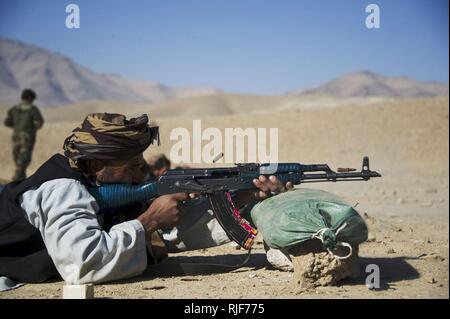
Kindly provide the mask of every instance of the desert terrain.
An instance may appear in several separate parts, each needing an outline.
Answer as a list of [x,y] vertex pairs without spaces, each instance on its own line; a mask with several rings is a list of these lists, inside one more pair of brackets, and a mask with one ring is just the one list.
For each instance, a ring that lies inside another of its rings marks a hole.
[[[337,194],[353,205],[366,220],[369,228],[369,240],[360,246],[361,278],[345,280],[336,286],[319,287],[308,291],[300,291],[293,280],[293,273],[273,270],[266,260],[261,237],[257,242],[247,265],[232,272],[213,274],[158,276],[158,268],[150,269],[141,277],[95,286],[95,296],[99,298],[449,298],[449,292],[449,117],[448,97],[413,99],[342,99],[337,101],[325,98],[306,100],[294,97],[259,97],[218,95],[202,97],[188,97],[180,103],[172,101],[151,105],[135,105],[127,107],[119,103],[88,103],[43,111],[47,122],[38,135],[32,163],[28,171],[29,175],[55,152],[60,152],[64,137],[79,124],[87,112],[96,111],[124,112],[133,115],[145,112],[161,127],[161,146],[151,146],[144,155],[163,152],[168,154],[174,142],[169,140],[170,131],[177,126],[192,129],[192,119],[202,119],[202,128],[217,127],[222,131],[227,127],[242,127],[279,128],[279,162],[327,163],[332,167],[360,167],[362,156],[369,155],[371,162],[371,168],[380,172],[384,177],[364,182],[314,184],[314,188],[324,189]],[[171,255],[169,262],[205,262],[235,264],[244,258],[245,252],[229,244],[220,247]],[[0,294],[0,298],[61,298],[63,281],[40,284],[30,284]],[[14,167],[11,154],[10,130],[0,126],[1,162],[0,180],[12,178]],[[370,290],[365,285],[365,270],[367,264],[376,264],[380,267],[381,285],[380,289]],[[0,119],[3,123],[6,108],[0,109]],[[197,105],[196,110],[188,105]]]

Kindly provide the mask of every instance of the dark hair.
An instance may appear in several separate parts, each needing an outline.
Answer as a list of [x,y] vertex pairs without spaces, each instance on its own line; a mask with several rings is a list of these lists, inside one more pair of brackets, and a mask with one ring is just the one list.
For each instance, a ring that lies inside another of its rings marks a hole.
[[29,89],[24,89],[22,92],[21,96],[22,100],[29,101],[33,101],[35,100],[37,96],[35,92],[33,90]]
[[170,169],[171,163],[171,161],[163,154],[158,154],[151,157],[148,164],[153,167],[157,169],[162,169],[160,168],[166,167]]

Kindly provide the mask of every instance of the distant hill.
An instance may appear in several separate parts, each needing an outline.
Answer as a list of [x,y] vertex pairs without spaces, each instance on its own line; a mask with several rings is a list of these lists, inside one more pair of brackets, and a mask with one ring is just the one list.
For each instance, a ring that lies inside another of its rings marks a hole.
[[[208,87],[173,87],[157,83],[125,79],[117,75],[96,73],[57,53],[9,39],[0,38],[0,104],[7,107],[17,102],[22,89],[28,87],[33,88],[38,94],[37,105],[43,107],[69,105],[70,114],[77,115],[79,109],[91,109],[102,110],[112,108],[119,112],[144,110],[148,107],[156,114],[162,116],[205,114],[227,114],[245,112],[263,112],[276,110],[297,109],[322,106],[336,106],[349,103],[372,104],[370,99],[413,98],[422,98],[449,95],[448,85],[431,82],[421,82],[403,77],[388,77],[367,71],[350,73],[315,88],[296,90],[282,96],[275,96],[224,94],[221,90]],[[66,117],[53,112],[51,117],[57,119]]]
[[432,82],[422,82],[404,77],[388,77],[368,71],[364,71],[347,74],[315,88],[298,90],[287,93],[290,95],[321,95],[339,97],[387,97],[410,98],[417,98],[439,96],[449,94],[449,90],[448,85]]
[[0,103],[8,105],[17,102],[21,90],[28,87],[33,89],[38,93],[38,106],[58,106],[92,100],[103,101],[158,102],[181,97],[219,93],[218,89],[208,88],[172,87],[156,83],[124,79],[117,75],[99,74],[77,64],[66,57],[35,46],[7,39],[0,38]]

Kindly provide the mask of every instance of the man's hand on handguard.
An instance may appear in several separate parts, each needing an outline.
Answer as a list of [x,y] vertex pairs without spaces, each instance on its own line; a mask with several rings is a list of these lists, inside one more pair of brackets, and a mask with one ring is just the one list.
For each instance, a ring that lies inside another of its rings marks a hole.
[[275,177],[277,176],[271,176],[268,178],[262,175],[258,179],[254,179],[253,183],[258,190],[242,191],[238,192],[234,201],[236,207],[241,207],[247,204],[252,203],[258,202],[268,197],[284,192],[288,190],[293,189],[293,183],[291,182],[284,184]]
[[260,200],[264,199],[272,195],[275,195],[284,192],[288,190],[293,189],[293,182],[288,182],[285,184],[278,180],[276,176],[271,176],[268,178],[262,175],[257,179],[253,179],[253,183],[259,190],[254,192],[255,199]]
[[175,193],[177,194],[164,195],[159,197],[154,200],[148,209],[137,218],[142,224],[147,232],[154,231],[160,228],[165,227],[169,228],[175,226],[179,220],[179,216],[183,209],[182,202],[190,198],[187,193]]

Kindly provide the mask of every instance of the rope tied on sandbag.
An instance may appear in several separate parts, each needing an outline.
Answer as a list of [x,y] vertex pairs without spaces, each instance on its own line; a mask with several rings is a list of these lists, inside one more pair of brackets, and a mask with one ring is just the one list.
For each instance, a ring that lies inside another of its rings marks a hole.
[[[328,252],[329,254],[337,259],[345,259],[349,258],[352,254],[352,248],[350,244],[345,242],[337,242],[337,236],[341,230],[345,228],[349,224],[343,223],[334,233],[332,229],[325,227],[319,230],[310,237],[319,239],[322,243],[324,247]],[[349,249],[349,253],[347,255],[343,256],[336,255],[333,251],[339,246],[343,247],[347,247]]]

